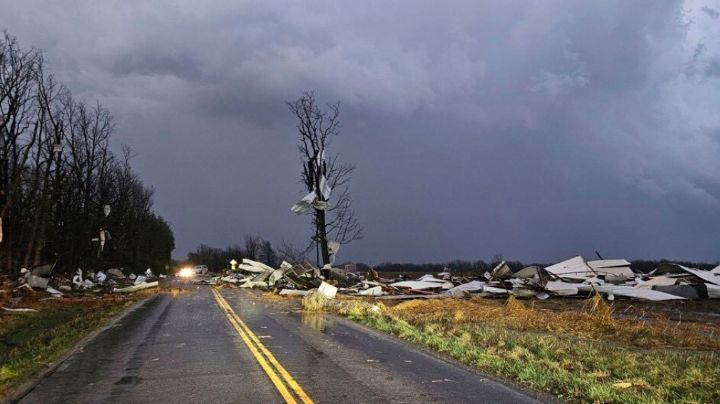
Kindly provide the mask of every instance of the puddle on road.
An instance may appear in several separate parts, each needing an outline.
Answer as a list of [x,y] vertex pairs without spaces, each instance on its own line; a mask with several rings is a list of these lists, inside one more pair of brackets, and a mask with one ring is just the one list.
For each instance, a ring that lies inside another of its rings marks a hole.
[[124,386],[131,385],[133,386],[139,384],[141,380],[141,378],[137,376],[123,376],[121,379],[114,383],[116,385],[122,385]]
[[324,313],[306,312],[302,312],[302,324],[309,327],[317,330],[324,333],[327,324],[327,320]]

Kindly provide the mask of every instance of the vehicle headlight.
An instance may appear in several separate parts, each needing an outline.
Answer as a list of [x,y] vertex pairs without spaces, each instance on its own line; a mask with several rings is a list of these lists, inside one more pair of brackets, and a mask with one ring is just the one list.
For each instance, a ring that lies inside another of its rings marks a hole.
[[180,277],[191,277],[195,275],[195,271],[191,268],[189,268],[185,267],[187,268],[182,268],[178,273],[177,275]]

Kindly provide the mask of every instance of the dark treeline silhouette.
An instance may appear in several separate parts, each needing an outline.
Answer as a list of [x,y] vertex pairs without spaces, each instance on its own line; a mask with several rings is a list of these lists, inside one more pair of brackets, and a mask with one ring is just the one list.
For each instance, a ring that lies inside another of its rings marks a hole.
[[[442,263],[425,263],[421,264],[405,263],[382,263],[373,268],[380,272],[391,272],[395,273],[402,272],[410,272],[437,273],[442,272],[444,268],[449,268],[451,272],[466,273],[471,273],[476,272],[480,274],[490,271],[502,261],[502,256],[497,256],[489,261],[480,260],[474,261],[468,261],[458,260]],[[506,261],[511,270],[516,271],[528,266],[518,261]]]
[[229,267],[229,262],[234,259],[239,262],[244,258],[250,259],[264,263],[274,268],[278,268],[283,259],[292,263],[304,263],[309,262],[307,251],[300,251],[287,244],[283,243],[280,248],[274,248],[270,241],[266,240],[259,236],[253,236],[249,235],[245,237],[243,246],[235,244],[224,248],[216,248],[201,244],[195,251],[188,253],[185,264],[198,265],[207,265],[210,271],[217,272]]
[[[465,274],[474,273],[482,274],[493,269],[496,265],[502,261],[502,256],[498,255],[488,262],[482,260],[474,261],[467,261],[457,260],[444,263],[426,263],[422,264],[406,263],[382,263],[373,268],[380,272],[386,272],[399,273],[406,272],[439,273],[445,268],[449,268],[452,272],[467,273]],[[631,265],[634,270],[641,273],[647,273],[658,267],[661,263],[675,263],[688,267],[708,270],[713,268],[720,264],[720,262],[711,263],[701,262],[677,261],[663,259],[658,260],[631,260]],[[544,267],[553,263],[523,263],[519,261],[505,261],[513,272],[514,272],[531,265],[536,265]],[[365,267],[365,264],[357,264],[359,268]]]
[[2,236],[0,243],[0,272],[16,273],[23,267],[29,268],[42,263],[57,263],[56,271],[73,271],[77,268],[94,269],[117,267],[142,270],[149,266],[155,271],[164,271],[174,247],[174,238],[168,223],[152,211],[153,189],[145,186],[130,166],[131,150],[124,146],[119,156],[110,150],[110,140],[115,128],[111,113],[99,104],[89,105],[73,98],[69,90],[47,72],[41,51],[19,47],[15,38],[4,32],[0,36],[0,213]]
[[[240,262],[243,258],[247,258],[262,262],[276,269],[283,260],[293,263],[310,263],[315,264],[314,260],[308,256],[310,250],[300,251],[284,243],[280,248],[274,248],[270,242],[259,236],[246,236],[242,246],[236,244],[223,248],[215,248],[202,244],[194,251],[188,254],[187,259],[184,264],[198,265],[203,264],[208,266],[211,271],[216,272],[229,267],[230,260],[234,259]],[[359,262],[353,264],[358,272],[366,272],[371,268],[381,273],[403,273],[436,274],[441,272],[447,267],[451,273],[459,273],[469,275],[481,275],[492,270],[500,263],[504,261],[512,271],[516,272],[528,266],[534,265],[545,267],[555,263],[527,262],[505,260],[502,254],[497,254],[487,261],[483,260],[469,261],[459,260],[437,263],[402,263],[386,262],[374,266]],[[693,268],[709,270],[717,266],[720,262],[713,263],[680,261],[662,259],[658,260],[631,260],[631,266],[636,272],[647,273],[656,268],[661,264],[670,262]],[[343,263],[335,266],[342,267],[350,263]]]

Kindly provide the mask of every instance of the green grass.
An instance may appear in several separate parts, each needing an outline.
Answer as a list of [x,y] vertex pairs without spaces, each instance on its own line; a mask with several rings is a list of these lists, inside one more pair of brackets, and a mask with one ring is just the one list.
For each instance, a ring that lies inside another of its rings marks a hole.
[[118,300],[77,303],[42,304],[37,307],[38,313],[4,314],[0,319],[0,398],[13,388],[26,381],[29,377],[59,358],[84,337],[135,302],[134,300]]
[[489,373],[514,380],[525,386],[550,393],[563,400],[585,402],[630,402],[634,403],[665,402],[720,402],[720,362],[714,352],[678,351],[663,349],[640,350],[568,336],[528,332],[520,332],[485,324],[453,324],[436,322],[414,325],[403,320],[383,315],[349,316],[353,320],[413,343],[425,346]]

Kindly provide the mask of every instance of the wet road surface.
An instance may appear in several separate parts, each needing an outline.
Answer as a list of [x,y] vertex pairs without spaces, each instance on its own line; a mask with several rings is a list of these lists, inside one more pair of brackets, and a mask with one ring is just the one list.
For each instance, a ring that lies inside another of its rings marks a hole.
[[[86,344],[81,351],[71,356],[23,398],[22,403],[166,402],[245,403],[280,403],[285,401],[214,297],[209,286],[191,286],[190,292],[177,295],[162,294],[151,298]],[[242,289],[221,289],[221,298],[297,383],[312,401],[319,403],[374,403],[389,402],[412,403],[436,402],[511,403],[538,402],[537,396],[477,374],[467,369],[343,319],[328,315],[303,313],[296,301],[280,301],[261,298],[256,292]]]

